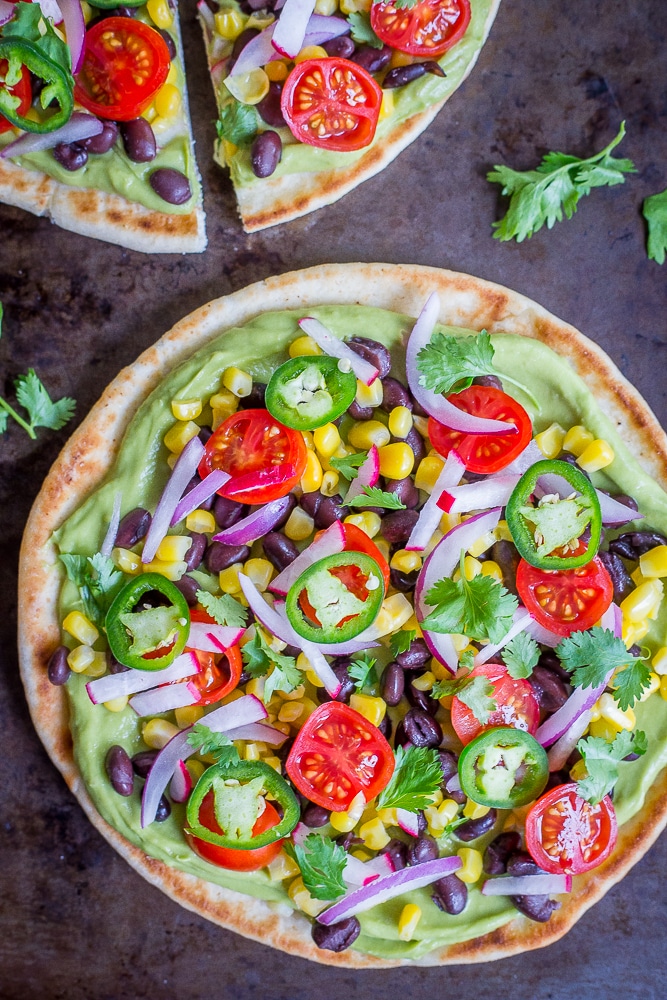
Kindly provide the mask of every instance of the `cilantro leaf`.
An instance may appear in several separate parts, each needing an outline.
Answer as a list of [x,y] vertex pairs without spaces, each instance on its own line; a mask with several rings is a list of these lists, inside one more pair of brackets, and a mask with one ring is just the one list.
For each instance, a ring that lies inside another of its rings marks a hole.
[[343,879],[347,858],[344,848],[329,837],[314,833],[310,833],[301,844],[285,842],[285,849],[299,866],[305,887],[313,898],[321,900],[334,900],[347,893],[347,887]]
[[577,783],[578,794],[592,804],[600,802],[602,798],[611,791],[619,777],[619,763],[631,753],[642,755],[647,751],[647,740],[644,732],[638,730],[633,734],[627,731],[621,731],[611,743],[601,737],[591,737],[578,741],[577,750],[582,754],[588,775]]
[[407,652],[417,636],[416,630],[402,629],[390,636],[389,640],[392,656],[395,660],[402,652]]
[[224,733],[215,732],[203,723],[196,723],[189,734],[186,742],[204,755],[209,755],[215,757],[217,762],[226,765],[238,763],[240,759],[239,752],[230,737]]
[[388,510],[405,510],[406,506],[395,494],[384,491],[377,487],[371,487],[367,486],[363,488],[363,493],[356,496],[349,500],[344,500],[344,505],[350,507],[382,507]]
[[489,639],[493,642],[499,642],[511,627],[513,615],[518,606],[517,599],[498,581],[489,576],[478,575],[468,582],[463,571],[464,552],[461,557],[460,578],[457,582],[447,577],[436,583],[426,596],[426,601],[434,609],[423,622],[424,628],[441,633],[462,633],[475,640]]
[[650,684],[650,669],[648,664],[630,654],[621,639],[614,636],[612,631],[596,626],[588,630],[576,632],[560,642],[555,651],[564,667],[572,673],[572,684],[582,687],[598,687],[609,673],[615,670],[613,696],[623,711],[632,706]]
[[255,634],[252,639],[241,647],[242,657],[245,669],[254,677],[266,676],[269,672],[273,668],[265,683],[263,699],[266,705],[275,691],[280,690],[288,693],[296,688],[302,682],[302,673],[296,666],[295,658],[281,654],[270,648],[261,630],[256,627]]
[[358,474],[358,469],[363,463],[367,457],[365,453],[356,453],[347,456],[339,457],[332,456],[329,460],[330,465],[345,478],[352,481]]
[[40,426],[56,430],[64,426],[72,417],[76,403],[72,398],[65,397],[54,403],[34,370],[30,369],[26,375],[21,375],[15,381],[17,401],[28,411],[29,422],[19,415],[4,399],[0,397],[0,407],[6,415],[0,428],[0,433],[7,427],[7,415],[12,417],[28,434],[31,439],[36,439],[35,428]]
[[487,375],[497,375],[516,386],[524,392],[539,410],[539,405],[536,399],[524,385],[506,374],[498,372],[493,364],[494,350],[487,330],[475,335],[459,337],[437,333],[432,336],[430,343],[420,350],[417,356],[417,366],[420,372],[419,380],[420,384],[437,393],[449,394],[453,392],[458,392],[470,386],[475,377]]
[[257,134],[259,126],[259,118],[254,106],[242,104],[235,101],[230,101],[221,108],[219,118],[216,122],[216,128],[219,139],[227,141],[237,146],[248,144]]
[[59,557],[65,568],[68,578],[78,587],[81,600],[87,617],[97,625],[103,625],[107,612],[123,581],[123,574],[116,569],[109,558],[97,553],[92,557],[69,553],[62,553]]
[[617,159],[610,155],[626,134],[624,121],[616,137],[600,152],[584,159],[558,152],[549,152],[536,169],[521,172],[499,164],[487,176],[488,181],[503,185],[502,194],[510,196],[509,208],[505,217],[493,224],[495,238],[505,241],[515,238],[518,243],[532,236],[546,224],[549,229],[564,216],[570,219],[576,210],[580,196],[589,194],[592,187],[611,186],[624,183],[626,173],[636,172],[633,162],[628,159]]
[[[31,3],[19,2],[15,5],[13,19],[3,26],[3,37],[14,37],[28,42],[44,56],[59,66],[65,73],[73,91],[74,82],[71,73],[71,55],[69,47],[55,32],[51,19],[44,17],[40,6]],[[40,95],[42,107],[46,108],[54,95],[52,87],[46,86],[43,92],[50,92],[44,100]]]
[[649,663],[640,659],[634,659],[622,670],[616,672],[613,679],[613,696],[622,711],[634,705],[646,688],[650,687],[650,675],[651,671]]
[[647,249],[648,257],[661,265],[665,262],[667,247],[667,188],[666,190],[651,196],[645,199],[642,206],[642,212],[648,224],[648,234]]
[[378,808],[401,808],[413,812],[426,808],[431,802],[432,796],[440,787],[442,780],[442,771],[437,750],[431,748],[410,746],[406,749],[399,745],[395,751],[395,768],[390,782],[381,793],[378,799]]
[[215,596],[204,590],[198,590],[196,595],[198,602],[214,619],[216,623],[222,626],[237,628],[245,627],[248,613],[246,608],[230,595],[226,594]]
[[263,700],[267,705],[276,690],[288,693],[294,690],[302,683],[303,677],[302,673],[296,666],[296,662],[294,658],[280,655],[280,662],[275,663],[272,671],[267,678],[264,689]]
[[384,43],[377,36],[371,25],[369,12],[364,11],[357,11],[348,15],[347,20],[351,30],[350,33],[353,40],[358,46],[364,44],[376,49],[381,49]]
[[539,659],[540,653],[538,643],[525,632],[520,632],[502,649],[502,656],[510,676],[515,679],[526,678],[530,677]]
[[497,702],[494,697],[495,692],[492,682],[485,676],[471,677],[467,672],[449,680],[444,680],[436,682],[431,691],[431,697],[438,698],[455,695],[470,709],[477,720],[483,725],[487,724],[492,713],[497,710]]
[[[4,409],[0,409],[0,434],[2,434],[6,431],[9,415]],[[1,400],[0,403],[1,406]]]
[[372,683],[374,676],[374,668],[377,660],[371,657],[366,653],[364,653],[356,659],[352,661],[347,671],[350,677],[355,683],[355,690],[360,691],[366,686]]

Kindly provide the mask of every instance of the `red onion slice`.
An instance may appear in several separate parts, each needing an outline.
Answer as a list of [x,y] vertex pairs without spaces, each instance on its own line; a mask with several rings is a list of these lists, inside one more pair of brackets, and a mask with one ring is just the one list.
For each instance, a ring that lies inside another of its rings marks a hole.
[[519,876],[503,876],[488,880],[483,883],[481,890],[482,895],[488,896],[543,895],[562,894],[571,892],[572,886],[572,876],[568,874],[552,874],[547,873]]
[[577,744],[588,728],[592,719],[591,709],[583,712],[558,741],[550,747],[547,755],[550,772],[562,770]]
[[368,453],[366,458],[359,468],[357,477],[352,481],[345,497],[344,504],[348,506],[355,497],[363,495],[365,488],[375,486],[379,479],[379,470],[380,466],[378,448],[373,444]]
[[410,551],[423,551],[430,541],[441,520],[442,512],[439,506],[439,500],[443,492],[447,489],[457,486],[465,470],[465,465],[456,451],[452,450],[447,457],[443,469],[438,477],[430,495],[420,512],[418,519],[412,530],[405,547]]
[[418,813],[412,812],[401,808],[397,808],[396,813],[399,826],[403,831],[414,837],[419,837],[419,817]]
[[600,504],[601,514],[603,524],[608,525],[620,525],[633,521],[643,519],[644,515],[625,504],[624,504],[600,490],[595,489]]
[[178,762],[170,783],[169,790],[170,798],[175,802],[182,803],[186,802],[193,788],[193,780],[183,760]]
[[[158,754],[151,768],[142,793],[141,825],[142,829],[153,822],[161,796],[171,779],[179,761],[186,760],[198,751],[187,743],[192,726],[175,735]],[[203,718],[201,722],[214,732],[226,732],[266,718],[268,713],[259,699],[252,695],[248,695],[222,706]]]
[[533,618],[527,625],[526,630],[527,634],[536,640],[539,644],[554,648],[561,642],[563,637],[546,629]]
[[303,46],[309,20],[314,11],[315,5],[315,0],[286,0],[273,34],[272,45],[280,55],[293,59],[300,51]]
[[451,514],[464,513],[486,509],[492,507],[505,507],[520,477],[519,475],[496,475],[480,481],[449,488],[442,493],[437,503],[439,509]]
[[480,433],[491,434],[516,432],[516,425],[507,422],[477,417],[467,413],[455,406],[443,397],[420,385],[420,374],[417,364],[417,355],[430,342],[434,329],[439,317],[440,303],[438,295],[434,292],[427,301],[414,326],[406,347],[406,374],[410,390],[417,401],[428,414],[451,429],[466,433]]
[[474,665],[477,666],[487,662],[500,650],[510,642],[515,636],[524,631],[526,631],[532,620],[528,611],[525,608],[521,607],[515,612],[513,624],[503,638],[498,643],[489,643],[475,656]]
[[80,0],[58,0],[58,5],[62,13],[67,43],[70,49],[72,64],[72,74],[76,75],[80,69],[83,61],[86,28],[83,14],[83,10]]
[[170,522],[171,527],[187,516],[210,498],[231,478],[229,474],[220,469],[213,469],[205,478],[183,497],[177,505]]
[[337,554],[343,551],[345,546],[345,533],[342,522],[336,521],[297,556],[297,558],[270,583],[269,589],[277,594],[286,595],[293,584],[303,572],[316,562],[327,556]]
[[308,317],[299,321],[299,325],[318,345],[327,355],[349,362],[352,370],[357,378],[369,387],[379,375],[379,370],[355,353],[346,343],[336,337],[318,320],[314,318]]
[[156,687],[138,694],[130,699],[129,704],[139,717],[164,713],[178,708],[187,707],[198,703],[201,699],[201,693],[194,683],[187,681],[180,683]]
[[[233,66],[230,76],[243,75],[281,57],[272,44],[273,36],[278,24],[274,22],[252,39],[243,49]],[[349,33],[349,24],[340,17],[313,14],[309,19],[303,45],[320,45],[342,35]],[[273,9],[280,10],[280,2]]]
[[187,644],[188,648],[199,650],[203,652],[211,652],[217,654],[223,653],[238,642],[245,632],[245,627],[230,627],[212,623],[198,622],[193,621],[190,626],[190,630]]
[[458,667],[458,653],[456,649],[451,635],[447,634],[431,632],[431,631],[423,628],[422,633],[425,642],[432,655],[441,663],[449,669],[452,674],[456,674]]
[[246,545],[251,545],[257,540],[270,532],[283,518],[288,511],[292,502],[291,496],[287,495],[264,505],[230,527],[212,536],[212,540],[235,546]]
[[521,453],[508,465],[503,470],[504,474],[513,474],[522,475],[531,467],[539,461],[544,460],[545,456],[539,448],[534,439],[532,439]]
[[14,17],[15,8],[15,4],[6,2],[6,0],[0,0],[0,26],[2,26]]
[[460,781],[458,773],[456,773],[447,780],[445,787],[446,787],[446,791],[450,793],[455,792],[462,792]]
[[461,866],[461,860],[456,856],[436,859],[399,870],[371,882],[353,891],[334,904],[317,917],[318,922],[328,926],[354,915],[358,914],[405,893],[426,886],[437,880],[458,870]]
[[63,20],[63,16],[59,4],[54,0],[37,0],[42,11],[42,17],[51,19],[54,25],[59,25]]
[[105,537],[100,548],[100,554],[107,558],[111,556],[120,522],[120,516],[122,500],[122,495],[121,491],[117,491],[114,497],[113,509]]
[[179,456],[155,510],[145,541],[142,556],[142,564],[150,563],[154,558],[160,543],[166,535],[173,515],[186,487],[195,473],[204,450],[204,445],[198,437],[194,437],[187,444]]
[[85,139],[100,134],[103,130],[103,125],[101,121],[92,115],[81,112],[73,112],[67,123],[54,131],[40,134],[24,132],[18,138],[11,142],[0,151],[0,158],[8,158],[53,148],[62,142],[67,144]]
[[187,652],[176,657],[172,663],[162,670],[150,671],[131,669],[115,674],[108,674],[86,684],[86,689],[92,703],[97,704],[149,690],[163,684],[179,681],[199,673],[202,668],[193,652]]
[[268,724],[258,722],[248,724],[228,731],[228,736],[234,741],[238,740],[259,742],[263,742],[272,746],[280,746],[288,738],[286,734]]

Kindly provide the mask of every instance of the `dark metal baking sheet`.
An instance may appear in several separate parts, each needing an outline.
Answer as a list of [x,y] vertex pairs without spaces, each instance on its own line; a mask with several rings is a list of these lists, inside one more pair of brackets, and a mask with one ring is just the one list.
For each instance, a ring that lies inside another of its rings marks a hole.
[[[667,187],[667,5],[661,0],[632,4],[618,0],[504,0],[476,69],[428,130],[386,170],[334,205],[283,227],[248,236],[241,232],[228,179],[210,160],[215,112],[192,0],[185,0],[182,13],[199,160],[203,173],[210,245],[203,256],[149,257],[70,234],[18,210],[0,206],[0,299],[6,308],[0,367],[5,394],[17,374],[34,365],[55,398],[68,393],[78,399],[76,421],[80,421],[112,377],[182,316],[207,300],[269,275],[327,261],[417,262],[469,272],[526,293],[600,343],[667,424],[665,314],[667,306],[667,270],[646,259],[642,199]],[[0,842],[0,997],[78,1000],[200,1000],[299,1000],[344,995],[369,1000],[403,994],[421,1000],[440,995],[487,1000],[509,995],[541,1000],[616,999],[661,1000],[667,995],[665,948],[667,909],[662,885],[667,859],[666,836],[559,944],[487,966],[360,974],[311,965],[223,931],[175,905],[131,870],[90,825],[46,756],[31,726],[17,671],[15,645],[17,560],[21,533],[33,497],[71,426],[57,434],[42,431],[33,443],[14,425],[0,440],[0,590],[4,607],[0,620],[0,726],[3,753]],[[486,183],[485,174],[495,162],[528,169],[550,148],[586,156],[609,142],[623,119],[629,132],[617,154],[632,157],[638,170],[622,187],[592,191],[573,218],[519,245],[493,240],[490,225],[500,212],[499,188]]]

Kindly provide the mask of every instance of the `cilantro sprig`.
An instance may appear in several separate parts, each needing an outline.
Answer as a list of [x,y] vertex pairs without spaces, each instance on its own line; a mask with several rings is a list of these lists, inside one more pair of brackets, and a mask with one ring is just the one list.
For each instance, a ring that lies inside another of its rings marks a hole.
[[523,384],[495,368],[493,362],[495,351],[487,331],[482,331],[477,335],[459,337],[437,333],[432,336],[431,341],[420,350],[417,356],[417,366],[420,372],[419,383],[434,392],[447,394],[459,392],[471,385],[474,377],[495,375],[516,386],[530,398],[534,405],[538,406],[536,399]]
[[431,803],[433,794],[438,790],[442,781],[442,772],[437,751],[431,748],[411,746],[406,749],[399,745],[395,751],[395,769],[389,783],[381,793],[378,799],[378,808],[401,808],[413,812],[426,808]]
[[572,673],[572,683],[583,688],[599,686],[611,671],[615,671],[613,682],[613,696],[623,711],[632,706],[641,697],[642,691],[650,686],[650,665],[641,658],[635,658],[628,652],[622,639],[615,637],[612,631],[595,625],[589,630],[576,632],[561,641],[554,650],[565,668]]
[[353,41],[358,45],[367,45],[376,49],[381,49],[384,43],[376,34],[371,25],[369,12],[364,11],[356,11],[348,14],[347,21],[350,26],[350,34]]
[[239,753],[230,737],[224,733],[215,732],[203,723],[196,723],[189,734],[186,742],[203,755],[213,756],[217,762],[227,766],[238,763],[240,759]]
[[402,629],[390,636],[389,640],[391,652],[394,659],[400,654],[408,651],[412,643],[416,639],[417,635],[416,630]]
[[345,894],[348,889],[342,877],[347,861],[346,852],[342,846],[329,837],[315,833],[310,833],[301,844],[285,842],[285,850],[298,864],[303,880],[304,886],[315,899],[331,901]]
[[617,135],[603,150],[585,159],[559,152],[548,152],[535,170],[517,171],[503,165],[497,165],[487,175],[487,180],[503,185],[502,194],[511,196],[507,215],[493,224],[495,237],[505,242],[514,238],[519,242],[531,237],[545,225],[551,230],[556,221],[572,217],[582,196],[588,195],[594,187],[612,186],[624,183],[626,173],[637,172],[631,160],[614,158],[611,154],[625,136],[625,122],[622,122]]
[[242,104],[235,100],[226,104],[221,108],[219,119],[215,122],[219,140],[225,140],[237,146],[249,144],[258,132],[260,120],[254,106]]
[[464,572],[464,554],[462,550],[460,560],[460,578],[457,582],[447,577],[437,582],[426,595],[426,602],[434,608],[421,625],[426,629],[440,633],[462,633],[475,640],[489,639],[493,642],[500,641],[510,628],[513,616],[518,606],[517,599],[498,581],[489,576],[479,575],[468,581]]
[[431,691],[431,696],[435,699],[454,695],[469,708],[477,720],[482,726],[487,724],[493,712],[497,710],[497,702],[494,696],[495,692],[492,682],[484,674],[474,677],[470,676],[470,666],[465,666],[453,679],[437,681]]
[[296,658],[279,653],[272,649],[266,641],[261,630],[256,627],[254,636],[241,649],[244,667],[254,678],[266,676],[263,697],[264,704],[268,704],[274,692],[278,690],[288,693],[292,691],[301,684],[303,677],[302,673],[296,666]]
[[524,679],[530,677],[539,659],[540,653],[538,643],[525,632],[521,632],[508,642],[502,651],[502,657],[510,676],[515,679]]
[[643,200],[642,212],[647,222],[648,230],[647,252],[649,258],[661,265],[665,262],[667,249],[667,188],[666,190],[651,196]]
[[364,687],[369,686],[373,683],[376,678],[374,668],[377,660],[371,657],[366,653],[364,653],[352,661],[347,670],[348,674],[355,684],[356,691],[362,691]]
[[218,596],[212,595],[208,591],[198,590],[196,594],[198,602],[219,625],[236,628],[242,628],[246,625],[248,613],[246,608],[231,595],[225,594]]
[[367,458],[367,454],[362,452],[340,457],[332,457],[328,460],[334,470],[339,472],[342,476],[350,481],[357,477],[359,468]]
[[103,625],[107,612],[123,581],[123,575],[114,565],[110,558],[97,553],[91,557],[70,553],[61,553],[60,559],[64,566],[68,577],[78,588],[86,616],[97,625]]
[[36,428],[43,427],[59,431],[72,417],[77,402],[73,399],[66,397],[54,402],[33,369],[29,369],[27,374],[18,376],[14,382],[17,402],[28,412],[28,420],[24,419],[4,398],[0,397],[0,434],[6,430],[8,417],[12,417],[27,433],[32,440],[36,439]]
[[388,510],[402,510],[406,509],[406,505],[394,494],[384,491],[377,487],[367,486],[363,488],[363,493],[356,496],[349,500],[344,500],[345,506],[352,507],[381,507]]
[[611,742],[599,737],[590,737],[579,741],[577,748],[585,763],[587,775],[577,783],[577,793],[591,804],[599,803],[611,790],[619,778],[619,764],[630,754],[644,755],[647,749],[648,743],[645,732],[637,730],[633,733],[622,731]]

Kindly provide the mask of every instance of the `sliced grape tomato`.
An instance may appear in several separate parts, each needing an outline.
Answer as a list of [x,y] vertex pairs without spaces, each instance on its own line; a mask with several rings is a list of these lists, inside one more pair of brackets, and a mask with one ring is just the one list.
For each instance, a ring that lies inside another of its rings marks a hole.
[[522,558],[517,568],[516,585],[520,599],[537,622],[550,631],[563,636],[568,636],[574,632],[587,630],[595,624],[613,601],[613,583],[601,559],[597,557],[580,567],[563,571],[539,569]]
[[596,867],[609,857],[615,846],[617,837],[617,819],[611,799],[607,795],[598,803],[592,805],[578,795],[576,783],[568,783],[553,788],[539,799],[526,816],[526,842],[527,848],[534,861],[547,872],[558,874],[580,874]]
[[392,2],[373,2],[371,8],[371,25],[379,38],[394,49],[417,56],[437,57],[441,55],[459,41],[465,33],[471,20],[470,0],[418,0],[411,5]]
[[488,679],[493,689],[492,697],[498,707],[491,712],[487,722],[483,723],[478,720],[473,711],[458,696],[454,696],[451,707],[451,718],[452,724],[461,742],[466,746],[481,733],[489,729],[499,727],[511,727],[534,735],[539,725],[539,705],[529,681],[512,678],[504,664],[488,663],[475,667],[470,677],[484,676]]

